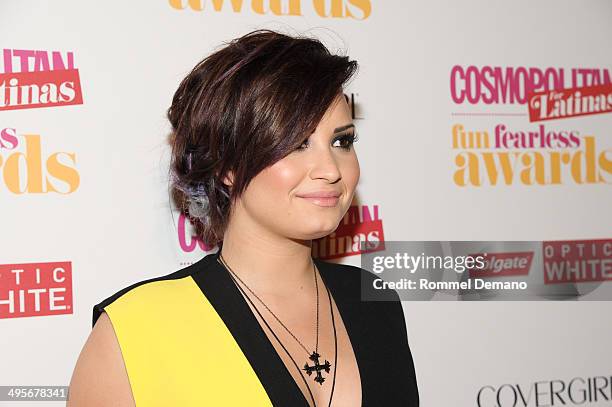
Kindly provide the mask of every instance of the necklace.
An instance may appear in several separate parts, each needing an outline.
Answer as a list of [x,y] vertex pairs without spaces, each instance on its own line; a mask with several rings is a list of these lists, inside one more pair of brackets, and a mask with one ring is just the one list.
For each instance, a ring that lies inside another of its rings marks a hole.
[[[314,405],[316,407],[316,403],[310,388],[301,370],[305,370],[310,377],[316,371],[314,381],[322,385],[325,379],[322,375],[322,370],[328,373],[332,365],[326,359],[324,364],[318,363],[321,356],[318,352],[319,320],[319,294],[318,285],[314,262],[313,263],[313,272],[315,280],[316,296],[317,300],[316,315],[316,343],[315,350],[311,354],[306,348],[267,306],[240,278],[227,264],[220,253],[216,260],[230,271],[230,275],[233,281],[255,310],[292,361],[294,365],[298,370],[307,388]],[[249,297],[237,283],[234,277],[238,279],[257,299],[274,317],[289,334],[296,340],[309,356],[307,357],[314,362],[314,366],[309,366],[307,361],[302,369],[299,368],[296,362],[277,336]],[[335,323],[330,293],[328,287],[325,285],[328,296],[334,333],[335,356],[334,361],[334,366],[337,366],[337,339]],[[331,393],[328,406],[331,406],[335,384],[336,374],[336,368],[334,370]]]

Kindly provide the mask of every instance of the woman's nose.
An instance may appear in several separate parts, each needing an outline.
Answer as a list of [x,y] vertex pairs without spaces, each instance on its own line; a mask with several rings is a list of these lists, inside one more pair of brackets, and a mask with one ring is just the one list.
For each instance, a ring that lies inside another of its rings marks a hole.
[[322,148],[313,152],[313,162],[311,168],[311,178],[317,179],[318,178],[324,178],[332,182],[334,182],[341,178],[341,172],[336,158],[331,148]]

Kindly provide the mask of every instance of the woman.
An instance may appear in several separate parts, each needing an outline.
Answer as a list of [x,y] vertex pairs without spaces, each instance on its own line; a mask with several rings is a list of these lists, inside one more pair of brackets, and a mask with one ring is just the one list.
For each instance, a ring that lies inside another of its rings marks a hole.
[[360,268],[313,259],[311,249],[312,240],[333,233],[350,206],[361,171],[353,145],[357,135],[342,88],[357,70],[357,64],[344,56],[333,55],[316,39],[290,36],[268,30],[257,30],[234,40],[198,64],[180,84],[167,114],[174,130],[171,139],[173,196],[180,209],[191,219],[205,243],[220,250],[186,268],[167,275],[134,283],[94,306],[93,329],[81,353],[71,381],[68,406],[361,406],[418,406],[418,392],[402,307],[396,292],[390,292],[390,301],[368,302],[360,301],[360,283],[372,281],[374,275]]

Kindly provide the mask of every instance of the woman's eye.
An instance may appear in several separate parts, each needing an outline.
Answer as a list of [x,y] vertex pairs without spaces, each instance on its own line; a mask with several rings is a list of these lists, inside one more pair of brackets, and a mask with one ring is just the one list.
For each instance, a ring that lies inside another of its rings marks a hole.
[[355,141],[357,141],[357,136],[354,134],[347,134],[336,138],[337,139],[333,142],[341,141],[341,145],[337,146],[345,150],[350,150]]
[[[345,134],[347,135],[340,136],[335,139],[333,143],[334,146],[341,148],[348,151],[351,149],[353,144],[358,140],[358,136],[355,134]],[[307,149],[309,142],[307,138],[295,151],[302,151]],[[340,144],[336,143],[340,142]]]

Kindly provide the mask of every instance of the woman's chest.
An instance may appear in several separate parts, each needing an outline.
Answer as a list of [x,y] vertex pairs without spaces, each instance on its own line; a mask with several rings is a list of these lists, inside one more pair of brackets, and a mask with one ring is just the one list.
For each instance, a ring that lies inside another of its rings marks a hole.
[[[326,298],[320,303],[318,323],[310,308],[306,307],[302,310],[298,307],[280,307],[286,311],[281,313],[282,319],[264,309],[256,311],[250,303],[251,309],[256,316],[257,321],[282,362],[287,373],[304,397],[305,401],[311,406],[328,406],[331,397],[333,406],[361,406],[362,387],[357,356],[351,338],[341,314],[332,298]],[[314,352],[318,357],[312,357]]]

